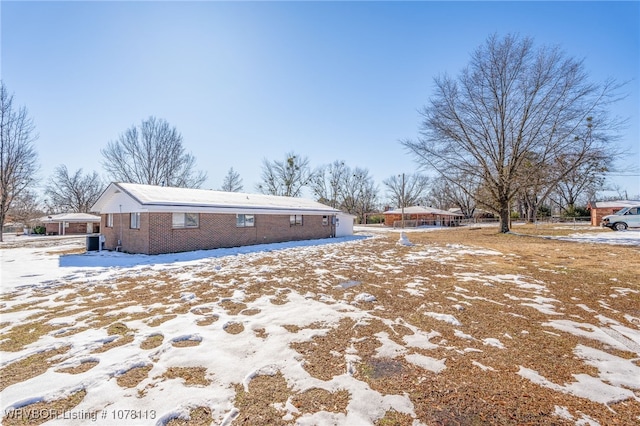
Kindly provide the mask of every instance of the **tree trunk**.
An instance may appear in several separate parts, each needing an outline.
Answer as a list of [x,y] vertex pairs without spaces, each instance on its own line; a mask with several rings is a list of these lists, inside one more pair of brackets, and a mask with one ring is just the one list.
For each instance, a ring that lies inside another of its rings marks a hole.
[[500,212],[499,211],[500,221],[500,233],[506,233],[510,232],[510,212],[509,205],[508,201],[506,201],[501,203]]

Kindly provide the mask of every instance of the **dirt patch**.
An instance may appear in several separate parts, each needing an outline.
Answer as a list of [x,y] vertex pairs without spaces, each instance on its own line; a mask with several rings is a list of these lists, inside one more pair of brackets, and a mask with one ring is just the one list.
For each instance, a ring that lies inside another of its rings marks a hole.
[[348,391],[342,390],[332,393],[326,390],[317,388],[313,388],[299,394],[294,395],[291,400],[292,404],[302,413],[314,413],[320,411],[328,411],[338,413],[346,413],[346,409],[350,399],[350,395]]
[[74,367],[61,368],[55,371],[59,372],[71,374],[79,374],[88,371],[94,367],[99,364],[99,361],[93,360],[88,360],[82,362],[78,365]]
[[168,379],[173,379],[178,378],[182,379],[187,386],[208,386],[212,381],[206,378],[207,369],[203,367],[171,367],[161,376]]
[[0,370],[0,391],[13,384],[21,382],[44,373],[50,366],[55,364],[52,358],[61,356],[70,350],[71,346],[66,346],[61,348],[44,351],[27,357],[18,361],[9,364]]
[[214,323],[220,319],[217,315],[209,315],[202,318],[198,318],[195,323],[200,326],[205,326],[210,325]]
[[242,303],[240,303],[228,300],[227,300],[220,302],[220,306],[227,311],[228,314],[233,316],[237,315],[242,311],[247,309],[247,308],[246,304]]
[[191,347],[200,345],[202,339],[196,336],[191,336],[189,337],[181,338],[174,340],[171,342],[172,346],[180,348],[185,347]]
[[229,322],[223,326],[224,331],[225,331],[230,334],[238,334],[244,331],[244,326],[242,323],[238,322]]
[[[87,392],[83,389],[72,394],[65,398],[51,401],[41,402],[34,403],[16,410],[12,410],[7,412],[2,420],[2,424],[11,426],[18,425],[38,425],[57,418],[61,418],[83,400]],[[86,421],[91,422],[91,417]]]
[[235,385],[236,396],[234,402],[234,406],[239,409],[239,413],[232,424],[253,425],[284,425],[289,423],[281,419],[285,415],[284,411],[275,407],[276,404],[283,405],[291,395],[291,391],[287,385],[285,379],[280,372],[272,376],[261,375],[256,377],[251,380],[248,386],[248,391],[244,390],[243,386],[239,384]]
[[209,407],[197,407],[190,410],[189,417],[188,419],[176,418],[172,419],[165,424],[168,426],[208,426],[213,423],[213,419],[211,411]]
[[117,384],[124,388],[134,388],[147,377],[153,366],[151,365],[133,367],[117,377]]
[[142,343],[141,341],[140,347],[141,349],[146,350],[153,349],[161,345],[165,337],[161,334],[155,334],[148,336]]

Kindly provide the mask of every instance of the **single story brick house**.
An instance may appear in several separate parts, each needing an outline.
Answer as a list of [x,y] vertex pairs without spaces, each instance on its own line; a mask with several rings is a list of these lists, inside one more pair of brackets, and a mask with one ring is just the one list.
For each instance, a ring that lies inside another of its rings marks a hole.
[[67,235],[90,234],[100,232],[100,216],[84,213],[64,213],[41,217],[38,221],[42,223],[45,227],[45,235]]
[[338,210],[311,200],[300,198],[185,188],[179,188],[126,183],[111,183],[93,206],[94,211],[100,212],[104,249],[132,253],[157,254],[300,240],[327,238],[349,234],[347,223],[353,218]]
[[640,200],[618,200],[614,201],[590,202],[587,206],[591,213],[591,226],[600,226],[603,216],[614,214],[626,207],[631,207],[640,204]]
[[[416,206],[404,207],[404,218],[405,226],[411,227],[428,225],[435,226],[455,226],[459,224],[461,219],[464,218],[464,214],[428,207]],[[385,226],[393,227],[397,227],[401,226],[402,220],[402,209],[398,208],[384,212],[385,222]]]

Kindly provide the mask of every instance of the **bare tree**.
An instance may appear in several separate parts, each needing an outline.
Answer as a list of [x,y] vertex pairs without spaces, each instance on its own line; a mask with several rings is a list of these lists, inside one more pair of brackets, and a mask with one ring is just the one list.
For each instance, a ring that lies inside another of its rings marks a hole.
[[13,101],[13,94],[9,94],[5,85],[0,80],[0,241],[2,241],[2,234],[1,230],[4,225],[7,213],[16,199],[25,191],[37,181],[36,173],[38,169],[37,154],[33,144],[37,138],[35,131],[35,126],[25,107],[14,108]]
[[152,116],[142,121],[140,127],[134,126],[128,129],[115,141],[110,141],[105,149],[100,150],[104,158],[102,164],[107,172],[113,180],[122,182],[179,187],[199,188],[206,179],[206,173],[194,171],[195,163],[195,158],[191,153],[186,153],[182,143],[182,137],[175,127],[171,127],[165,119],[158,119]]
[[229,192],[242,192],[243,188],[242,178],[241,178],[239,173],[235,171],[232,166],[229,170],[223,181],[221,190]]
[[331,164],[319,167],[313,174],[311,182],[311,188],[316,199],[320,202],[335,208],[339,208],[342,202],[344,189],[344,184],[347,178],[351,173],[349,167],[345,165],[344,161],[336,161]]
[[417,174],[399,175],[394,175],[383,181],[383,185],[387,188],[387,195],[391,203],[398,207],[406,207],[424,204],[429,188],[429,179],[426,175]]
[[558,48],[534,48],[532,40],[509,35],[501,39],[494,35],[474,52],[469,65],[456,80],[446,76],[435,78],[436,92],[422,112],[423,118],[419,139],[401,142],[421,164],[436,170],[453,185],[458,184],[447,176],[454,172],[472,176],[481,182],[483,198],[476,199],[482,207],[486,207],[500,215],[500,232],[508,232],[511,204],[530,171],[535,169],[523,167],[532,153],[543,164],[554,164],[561,157],[570,160],[565,171],[544,176],[544,187],[549,191],[557,182],[590,158],[593,152],[602,152],[612,139],[620,123],[607,118],[608,107],[617,100],[616,92],[621,86],[610,79],[599,85],[588,82],[582,62],[565,56]]
[[[584,206],[590,199],[590,197],[603,187],[605,179],[605,174],[608,170],[610,165],[610,158],[604,152],[599,155],[594,154],[590,160],[586,161],[569,173],[562,179],[558,183],[554,189],[551,200],[569,216],[573,215],[577,204],[582,197]],[[567,161],[561,158],[558,165],[560,169],[564,168]]]
[[[472,218],[477,207],[475,199],[479,190],[478,182],[474,181],[472,177],[465,175],[458,175],[451,173],[446,177],[436,177],[432,180],[431,189],[428,195],[428,202],[434,207],[445,210],[452,207],[458,207],[463,215],[467,218]],[[450,184],[451,179],[458,183]]]
[[343,183],[342,198],[340,209],[349,213],[357,216],[359,223],[363,223],[365,219],[365,215],[377,210],[377,205],[378,189],[368,171],[369,170],[356,167],[346,175]]
[[44,212],[42,210],[40,202],[36,193],[32,190],[26,189],[17,197],[14,200],[11,207],[8,212],[8,215],[12,217],[13,221],[20,223],[28,227],[31,227],[32,222],[43,216]]
[[57,212],[63,212],[86,213],[90,212],[92,207],[105,189],[105,185],[95,171],[90,174],[84,174],[80,168],[71,175],[65,165],[60,165],[54,171],[54,173],[46,187],[45,192],[48,198],[48,206]]
[[309,161],[307,157],[301,157],[291,152],[286,154],[284,161],[273,161],[263,160],[262,178],[262,182],[257,185],[257,189],[262,193],[267,194],[294,197],[298,197],[302,195],[302,189],[310,183],[313,176],[309,165]]

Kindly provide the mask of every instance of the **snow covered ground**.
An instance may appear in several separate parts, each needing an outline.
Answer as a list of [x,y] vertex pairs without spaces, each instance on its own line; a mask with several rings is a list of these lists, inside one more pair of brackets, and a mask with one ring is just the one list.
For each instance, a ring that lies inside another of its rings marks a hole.
[[[87,424],[87,415],[94,424],[165,424],[173,418],[186,418],[193,407],[210,407],[215,423],[230,424],[238,414],[233,384],[241,383],[247,392],[250,381],[260,375],[272,376],[279,372],[297,392],[317,388],[332,392],[347,390],[351,397],[344,413],[321,411],[296,418],[297,424],[348,425],[371,424],[390,409],[415,417],[414,405],[407,394],[383,394],[373,389],[352,374],[360,358],[354,344],[334,356],[343,358],[344,372],[322,381],[304,369],[304,359],[291,346],[327,334],[346,318],[359,325],[379,321],[391,329],[401,326],[412,332],[403,337],[403,346],[383,332],[377,334],[379,357],[401,360],[436,375],[447,368],[447,357],[426,355],[431,350],[455,350],[458,355],[485,350],[503,350],[515,336],[475,337],[455,315],[423,309],[423,314],[448,327],[455,327],[455,335],[460,341],[477,343],[476,349],[441,341],[439,330],[423,330],[400,318],[393,320],[376,315],[376,296],[358,290],[358,282],[350,281],[344,266],[357,259],[343,258],[340,271],[327,267],[346,251],[371,267],[393,275],[401,272],[397,253],[367,258],[366,244],[375,244],[375,233],[400,231],[356,227],[357,235],[351,237],[152,256],[105,252],[78,255],[64,254],[85,244],[84,238],[58,239],[54,245],[0,248],[2,294],[9,295],[2,303],[1,333],[37,315],[44,315],[54,330],[17,351],[2,351],[1,368],[43,351],[71,346],[47,372],[4,388],[0,394],[3,414],[37,402],[57,400],[84,388],[86,396],[73,410],[77,418],[52,418],[50,424]],[[640,318],[629,315],[626,323],[608,317],[603,306],[583,306],[585,313],[592,312],[600,321],[594,324],[563,316],[544,282],[532,282],[518,275],[488,276],[467,271],[458,273],[459,286],[452,297],[458,310],[468,309],[475,300],[469,296],[471,286],[510,286],[527,294],[505,296],[548,316],[548,329],[566,332],[635,354],[635,361],[584,345],[577,345],[575,355],[597,369],[600,375],[578,374],[573,383],[555,384],[526,365],[520,365],[517,374],[543,387],[606,405],[627,400],[640,401]],[[104,328],[94,327],[83,307],[108,297],[106,289],[113,293],[123,292],[123,300],[110,306],[107,315],[126,318],[126,328],[136,331],[131,341],[103,352],[99,349],[117,339]],[[283,278],[274,294],[254,295],[248,285],[263,281],[280,268],[291,268],[302,257],[312,264],[317,285],[305,293],[291,290]],[[455,245],[444,247],[403,246],[409,251],[403,261],[409,263],[431,258],[454,264],[463,256],[493,257],[502,253]],[[640,245],[640,231],[614,232],[579,232],[561,239],[597,243]],[[205,384],[189,385],[182,378],[166,378],[166,371],[173,367],[206,367]],[[115,379],[141,366],[151,368],[146,378],[133,388],[121,387]],[[557,405],[555,417],[580,424],[598,424],[591,416]],[[420,297],[432,290],[432,283],[416,277],[406,277],[406,293]],[[126,302],[126,292],[141,288],[151,293],[148,307]],[[152,293],[164,291],[169,282],[178,287],[162,306],[152,300]],[[285,420],[300,414],[290,400],[276,407]],[[203,297],[203,287],[227,294],[214,303]],[[123,421],[115,417],[127,410],[137,410],[146,417]],[[161,308],[177,315],[159,315],[156,322],[139,315]],[[161,335],[163,343],[151,349],[140,349],[145,339]],[[89,362],[97,364],[79,375],[62,372]],[[322,292],[329,287],[344,289],[344,297],[340,300]],[[238,313],[220,308],[220,304],[230,302],[243,307]],[[617,293],[637,297],[638,289],[621,286]],[[474,360],[473,365],[488,375],[494,368]],[[408,230],[405,239],[410,241],[412,233],[430,230]],[[200,321],[208,314],[211,324]],[[32,237],[16,237],[21,243]]]

